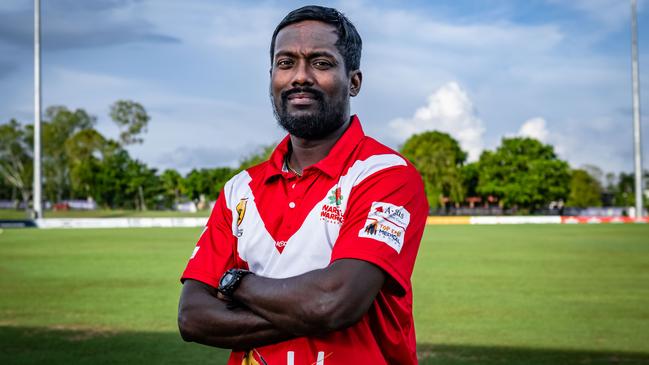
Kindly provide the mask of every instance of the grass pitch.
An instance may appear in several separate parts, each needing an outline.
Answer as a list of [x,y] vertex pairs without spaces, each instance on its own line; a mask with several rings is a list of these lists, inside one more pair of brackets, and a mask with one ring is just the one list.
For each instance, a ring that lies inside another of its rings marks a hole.
[[[549,226],[429,226],[424,237],[413,277],[416,327],[421,364],[649,364],[649,225]],[[0,364],[74,364],[152,363],[169,364],[226,363],[227,351],[182,342],[176,328],[177,301],[180,289],[178,279],[201,229],[144,229],[62,230],[15,229],[0,232]]]

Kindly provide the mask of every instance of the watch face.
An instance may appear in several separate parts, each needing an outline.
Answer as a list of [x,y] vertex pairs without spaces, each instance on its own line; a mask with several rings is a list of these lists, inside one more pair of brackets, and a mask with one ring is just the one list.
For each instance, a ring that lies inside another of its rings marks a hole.
[[233,278],[234,280],[234,276],[232,273],[228,272],[222,277],[220,284],[220,286],[225,286],[232,282]]

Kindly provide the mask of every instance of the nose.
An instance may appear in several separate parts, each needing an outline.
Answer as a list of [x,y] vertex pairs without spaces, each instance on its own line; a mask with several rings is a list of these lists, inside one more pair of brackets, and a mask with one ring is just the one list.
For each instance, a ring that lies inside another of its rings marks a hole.
[[312,71],[309,66],[308,62],[300,61],[294,68],[294,73],[293,78],[291,83],[293,87],[300,86],[312,86],[314,81]]

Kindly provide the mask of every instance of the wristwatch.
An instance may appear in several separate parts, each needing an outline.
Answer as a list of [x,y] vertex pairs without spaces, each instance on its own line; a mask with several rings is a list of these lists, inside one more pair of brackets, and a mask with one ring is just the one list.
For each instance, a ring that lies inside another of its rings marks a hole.
[[237,288],[244,277],[249,274],[253,274],[250,270],[239,269],[233,268],[226,271],[221,278],[217,290],[226,297],[231,298],[234,292]]

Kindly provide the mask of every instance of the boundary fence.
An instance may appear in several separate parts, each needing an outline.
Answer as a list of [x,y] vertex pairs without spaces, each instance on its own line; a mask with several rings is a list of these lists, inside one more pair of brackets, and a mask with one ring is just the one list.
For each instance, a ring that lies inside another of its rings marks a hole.
[[442,225],[455,224],[478,225],[511,224],[623,224],[638,223],[645,224],[649,223],[649,217],[640,218],[638,219],[630,217],[608,217],[586,216],[429,216],[427,219],[427,225]]
[[[33,220],[0,220],[0,228],[23,228],[34,227],[46,229],[69,228],[138,228],[161,227],[202,227],[206,225],[208,217],[179,217],[175,218],[48,218]],[[428,216],[427,225],[487,225],[510,224],[639,224],[649,224],[649,217],[638,219],[627,217],[565,216]]]

